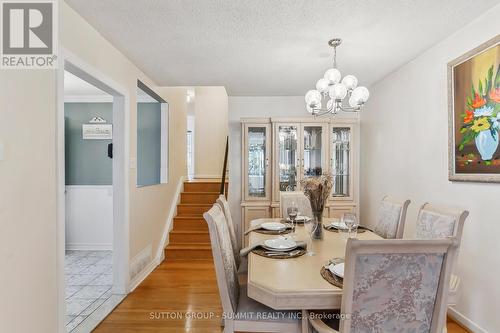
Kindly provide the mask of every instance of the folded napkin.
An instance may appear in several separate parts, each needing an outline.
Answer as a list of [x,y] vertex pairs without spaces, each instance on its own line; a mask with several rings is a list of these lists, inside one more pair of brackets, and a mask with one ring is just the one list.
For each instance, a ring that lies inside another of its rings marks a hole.
[[[264,243],[264,241],[258,243],[256,243],[249,246],[245,248],[241,249],[240,254],[241,257],[245,257],[246,256],[253,250],[257,248],[262,246]],[[307,249],[307,243],[302,241],[298,241],[296,242],[297,248]]]
[[[246,235],[253,231],[262,229],[262,227],[261,225],[257,225],[250,228],[246,231],[245,230],[244,235]],[[293,227],[291,226],[292,225],[286,224],[286,228],[284,230],[290,229]],[[272,231],[274,230],[270,230],[268,231]],[[266,229],[265,229],[263,230],[268,230]],[[275,231],[278,232],[278,230]]]

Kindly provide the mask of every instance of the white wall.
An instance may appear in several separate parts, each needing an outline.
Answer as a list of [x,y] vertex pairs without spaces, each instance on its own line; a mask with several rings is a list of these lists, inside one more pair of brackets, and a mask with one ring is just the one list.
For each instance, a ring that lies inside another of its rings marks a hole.
[[52,333],[56,332],[57,287],[56,252],[57,237],[56,224],[56,110],[56,77],[54,71],[44,70],[0,70],[0,144],[4,144],[5,156],[0,162],[0,261],[2,265],[0,276],[0,332],[31,333],[29,332]]
[[66,241],[66,249],[71,250],[113,250],[113,186],[99,185],[66,185],[65,203],[66,225],[65,233]]
[[465,226],[458,267],[462,282],[462,296],[456,310],[490,333],[500,332],[500,285],[497,280],[500,273],[500,262],[498,258],[500,251],[500,221],[498,211],[500,195],[500,184],[461,183],[448,181],[448,120],[447,97],[447,63],[500,33],[500,6],[496,6],[482,16],[472,20],[460,30],[370,88],[371,98],[361,116],[361,218],[364,223],[372,224],[377,213],[377,206],[383,195],[388,194],[413,200],[408,212],[406,236],[414,236],[417,210],[425,201],[464,208],[471,212]]
[[221,178],[225,148],[226,138],[228,134],[228,98],[225,87],[195,87],[195,99],[194,103],[195,115],[195,161],[194,165],[195,177],[200,178]]
[[[57,225],[56,120],[57,101],[56,70],[2,70],[0,74],[0,142],[5,148],[5,157],[0,163],[0,260],[2,267],[0,278],[0,332],[32,333],[55,333],[58,329]],[[170,208],[170,203],[174,200],[178,182],[186,173],[186,88],[159,88],[131,62],[65,3],[61,1],[60,8],[62,18],[60,36],[62,46],[127,90],[130,96],[130,103],[127,110],[131,115],[127,130],[130,135],[130,157],[136,158],[136,80],[140,79],[151,87],[170,104],[169,161],[169,183],[136,189],[136,169],[129,170],[129,210],[130,258],[151,245],[155,255],[161,247],[162,235]]]

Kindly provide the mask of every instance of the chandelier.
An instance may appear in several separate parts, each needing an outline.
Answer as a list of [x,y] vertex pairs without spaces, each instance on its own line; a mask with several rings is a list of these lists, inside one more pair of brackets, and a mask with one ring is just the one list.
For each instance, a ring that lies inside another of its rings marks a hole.
[[358,79],[353,75],[346,75],[343,79],[340,72],[337,68],[337,61],[336,56],[337,52],[337,48],[343,41],[339,38],[334,38],[327,43],[334,49],[333,68],[328,69],[325,73],[323,78],[319,79],[316,84],[316,89],[308,91],[305,96],[306,108],[308,112],[315,116],[321,116],[329,114],[336,115],[339,111],[350,112],[359,112],[370,96],[367,87],[358,86]]

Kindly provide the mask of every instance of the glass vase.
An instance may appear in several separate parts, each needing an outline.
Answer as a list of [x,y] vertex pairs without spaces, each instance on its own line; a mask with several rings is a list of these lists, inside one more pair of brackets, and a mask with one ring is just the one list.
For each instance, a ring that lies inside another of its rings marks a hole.
[[323,218],[323,213],[322,211],[320,212],[313,212],[314,217],[316,225],[316,227],[312,235],[312,239],[318,240],[322,240],[323,238],[323,222],[322,224]]

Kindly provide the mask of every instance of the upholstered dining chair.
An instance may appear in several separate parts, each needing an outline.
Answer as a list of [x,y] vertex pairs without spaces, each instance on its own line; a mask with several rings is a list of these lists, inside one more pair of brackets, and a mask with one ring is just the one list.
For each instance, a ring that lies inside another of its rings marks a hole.
[[297,191],[291,191],[287,192],[283,190],[280,194],[280,209],[282,217],[285,218],[287,217],[287,208],[292,206],[294,203],[298,208],[299,214],[305,216],[312,217],[312,211],[309,200],[304,194],[303,192]]
[[[418,214],[416,228],[416,239],[425,239],[454,238],[458,245],[458,248],[455,255],[453,259],[455,265],[456,264],[463,231],[464,224],[469,214],[467,210],[456,209],[434,205],[426,203],[421,206]],[[450,281],[449,299],[447,304],[454,305],[457,303],[459,296],[460,279],[458,275],[452,274]]]
[[227,223],[231,242],[236,263],[239,268],[240,262],[240,255],[239,257],[240,247],[236,235],[236,233],[231,214],[229,205],[224,195],[220,195],[216,201],[221,207]]
[[385,196],[382,200],[380,204],[378,213],[377,224],[374,228],[374,232],[386,239],[399,239],[403,238],[407,209],[411,201],[407,200],[402,201],[391,198],[389,196]]
[[344,273],[344,282],[340,316],[344,316],[338,323],[322,321],[320,316],[321,312],[310,311],[307,319],[310,325],[306,326],[306,331],[324,333],[336,332],[347,333],[384,333],[388,332],[409,333],[413,332],[426,333],[442,332],[447,320],[443,315],[446,311],[446,302],[452,265],[452,258],[457,247],[452,239],[424,240],[362,240],[348,239]]
[[268,307],[249,298],[247,295],[246,285],[240,285],[228,229],[223,212],[219,205],[215,204],[209,211],[203,214],[208,225],[218,287],[222,305],[225,316],[224,325],[224,333],[243,332],[270,332],[289,333],[300,332],[301,327],[300,316],[296,311],[276,311]]

